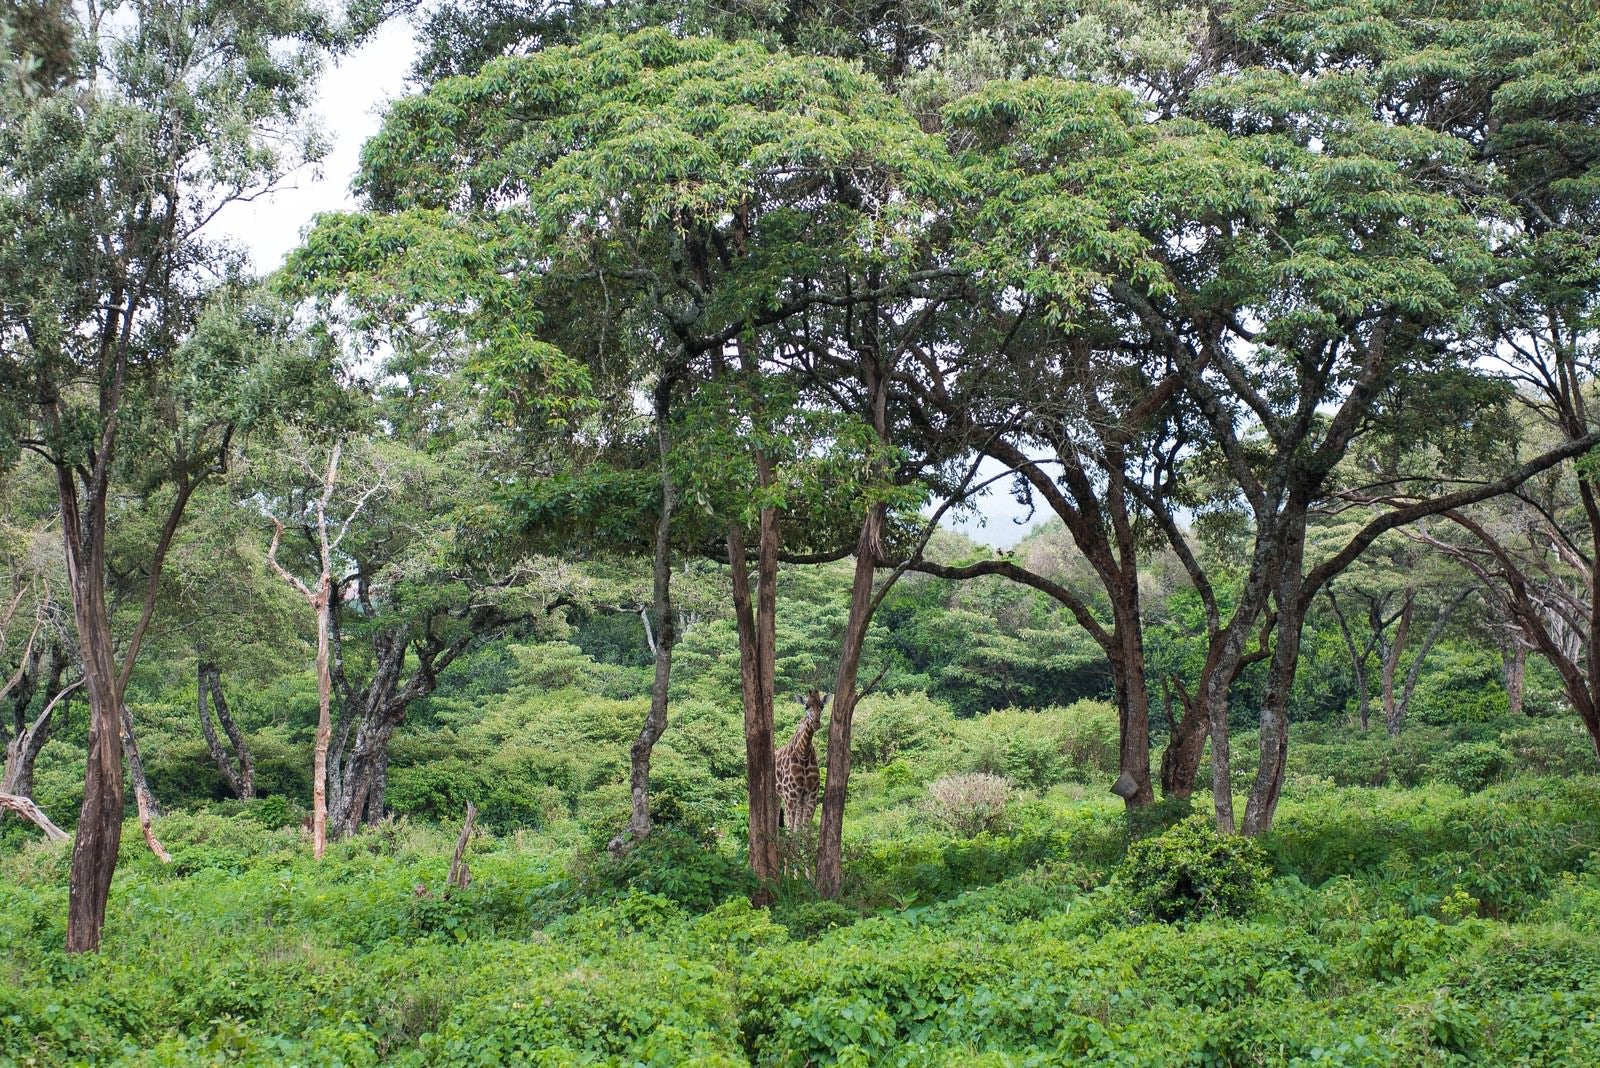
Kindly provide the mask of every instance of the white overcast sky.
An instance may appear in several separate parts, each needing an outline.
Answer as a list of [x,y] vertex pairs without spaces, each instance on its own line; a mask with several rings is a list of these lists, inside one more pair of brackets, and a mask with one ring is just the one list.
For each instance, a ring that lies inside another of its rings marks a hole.
[[[212,224],[238,240],[250,251],[256,270],[264,274],[279,267],[317,213],[356,206],[349,187],[357,168],[361,145],[377,131],[382,107],[405,91],[405,77],[416,49],[411,28],[402,20],[393,20],[364,46],[327,72],[320,88],[317,112],[332,146],[318,173],[305,172],[272,196],[233,206]],[[952,525],[979,542],[1003,548],[1017,543],[1029,528],[1016,522],[1024,514],[1000,483],[988,490],[982,499],[982,515]],[[1001,470],[1000,465],[988,461],[979,477],[980,481]],[[1035,522],[1043,520],[1044,512],[1035,515]]]

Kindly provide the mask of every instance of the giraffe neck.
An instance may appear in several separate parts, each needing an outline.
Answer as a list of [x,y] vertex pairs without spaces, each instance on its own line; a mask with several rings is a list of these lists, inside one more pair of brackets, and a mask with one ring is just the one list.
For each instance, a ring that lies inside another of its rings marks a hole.
[[796,732],[795,737],[798,749],[811,743],[816,726],[809,718],[801,723]]
[[820,709],[808,708],[807,713],[798,726],[792,739],[786,748],[793,750],[799,750],[810,744],[816,731],[820,724]]

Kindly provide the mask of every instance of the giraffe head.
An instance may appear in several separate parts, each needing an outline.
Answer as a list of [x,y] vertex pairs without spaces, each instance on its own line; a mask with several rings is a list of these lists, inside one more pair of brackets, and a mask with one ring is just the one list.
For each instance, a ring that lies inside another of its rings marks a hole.
[[814,729],[820,725],[822,713],[831,698],[830,694],[823,694],[814,688],[798,699],[806,711],[805,719]]

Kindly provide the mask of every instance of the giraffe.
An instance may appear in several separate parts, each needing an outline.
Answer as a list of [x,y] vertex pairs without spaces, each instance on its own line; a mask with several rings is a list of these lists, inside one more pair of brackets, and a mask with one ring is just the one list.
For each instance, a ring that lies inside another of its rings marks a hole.
[[775,753],[777,791],[780,808],[780,824],[792,831],[809,827],[818,804],[820,781],[818,759],[813,743],[813,737],[821,722],[822,712],[829,698],[812,688],[800,701],[806,712],[792,738]]

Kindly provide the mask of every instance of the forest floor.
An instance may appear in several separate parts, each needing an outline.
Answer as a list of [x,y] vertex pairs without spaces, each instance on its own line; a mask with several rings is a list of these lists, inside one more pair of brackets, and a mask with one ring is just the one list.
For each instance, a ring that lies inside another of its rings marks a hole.
[[[129,824],[101,954],[74,958],[63,954],[68,854],[64,844],[28,843],[0,858],[0,1065],[823,1064],[1594,1065],[1600,1043],[1600,778],[1516,776],[1474,792],[1436,783],[1407,789],[1297,786],[1259,850],[1228,848],[1195,816],[1156,836],[1170,809],[1133,828],[1115,805],[1069,783],[1017,795],[997,829],[964,836],[913,823],[886,796],[851,823],[848,900],[819,902],[795,881],[771,909],[751,909],[734,838],[665,831],[620,864],[551,832],[480,833],[470,847],[471,887],[444,892],[455,827],[403,820],[384,823],[312,860],[299,829],[264,826],[252,807],[168,815],[158,826],[175,862],[160,866]],[[1131,831],[1150,835],[1130,855]]]

